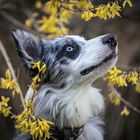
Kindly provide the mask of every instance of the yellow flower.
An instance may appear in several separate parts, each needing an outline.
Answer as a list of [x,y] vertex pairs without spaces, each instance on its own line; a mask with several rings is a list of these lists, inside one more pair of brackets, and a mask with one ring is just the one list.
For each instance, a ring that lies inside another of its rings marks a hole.
[[81,18],[85,20],[85,21],[89,21],[94,15],[91,11],[84,11],[81,16]]
[[35,6],[35,8],[40,9],[42,7],[42,3],[40,1],[36,1]]
[[[77,5],[77,7],[83,9],[88,10],[89,9],[93,9],[94,8],[93,4],[89,1],[85,0],[83,0],[79,1],[79,3]],[[76,6],[76,5],[72,5],[75,6]]]
[[131,84],[136,84],[136,83],[138,80],[138,74],[135,70],[134,72],[133,71],[129,72],[129,74],[127,76],[127,81],[133,83]]
[[11,70],[6,70],[5,77],[6,78],[1,78],[0,84],[0,88],[5,89],[13,90],[13,94],[17,93],[18,95],[20,91],[20,90],[16,82],[16,80],[15,82],[12,78],[12,75],[10,71]]
[[125,72],[123,74],[121,70],[117,69],[116,65],[112,70],[109,70],[109,71],[105,77],[108,81],[110,84],[116,85],[120,87],[127,86],[127,84],[126,80],[127,76]]
[[[108,2],[106,5],[104,4],[99,5],[95,7],[93,2],[91,2],[88,0],[81,0],[79,1],[75,0],[71,0],[63,2],[58,0],[54,0],[50,1],[42,2],[39,0],[37,0],[35,4],[35,8],[39,10],[37,18],[32,15],[33,19],[33,21],[29,19],[29,20],[26,21],[26,25],[29,27],[30,27],[34,26],[37,30],[46,34],[48,39],[53,38],[58,36],[62,36],[63,35],[62,31],[60,34],[61,29],[60,31],[59,23],[61,22],[61,25],[65,26],[70,20],[73,16],[75,12],[73,11],[77,11],[82,12],[81,17],[83,19],[86,21],[88,21],[93,17],[98,17],[98,18],[106,20],[107,19],[114,18],[115,16],[119,16],[120,18],[120,11],[123,9],[121,8],[126,6],[127,3],[131,8],[132,5],[131,0],[124,0],[122,5],[120,5],[117,1],[113,2]],[[62,27],[65,28],[67,32],[65,32],[65,34],[69,32],[69,29],[66,27]]]
[[31,86],[34,91],[36,91],[38,88],[41,81],[41,75],[45,73],[47,68],[46,69],[46,64],[43,62],[39,61],[37,62],[32,62],[32,67],[33,69],[37,69],[38,70],[38,74],[36,75],[32,78],[32,82]]
[[29,100],[26,102],[26,106],[27,108],[32,107],[32,102],[33,101]]
[[7,79],[12,79],[12,76],[10,70],[6,70],[5,77]]
[[11,112],[11,107],[8,106],[8,103],[10,99],[9,98],[5,98],[4,96],[1,97],[0,106],[0,114],[1,112],[4,116],[5,117],[9,116],[9,115]]
[[31,86],[34,91],[36,91],[39,87],[40,84],[39,84],[41,81],[39,72],[35,77],[32,78],[32,82]]
[[114,2],[113,1],[112,6],[110,6],[111,17],[114,18],[116,16],[117,16],[121,17],[119,12],[121,11],[121,8],[118,4],[118,2]]
[[36,118],[33,114],[32,106],[32,102],[30,101],[29,100],[26,104],[26,108],[22,113],[17,116],[15,116],[16,124],[16,126],[14,126],[22,132],[31,134],[33,138],[38,139],[42,139],[46,140],[48,137],[48,140],[51,136],[51,133],[49,132],[50,130],[51,125],[53,125],[53,123],[49,121],[45,120],[41,118]]
[[129,73],[123,72],[123,73],[119,70],[118,70],[116,66],[111,70],[109,70],[109,71],[105,77],[108,81],[110,84],[117,85],[121,87],[126,86],[127,86],[127,84],[128,82],[134,84],[136,84],[139,78],[138,73],[135,71],[130,71]]
[[[72,12],[68,10],[63,9],[59,10],[61,5],[60,1],[46,1],[46,3],[42,3],[42,2],[38,0],[35,5],[35,6],[38,10],[39,8],[41,12],[44,13],[42,17],[39,12],[38,15],[34,17],[35,16],[31,16],[33,17],[33,22],[31,25],[31,20],[30,20],[25,23],[29,26],[28,27],[32,25],[40,31],[40,32],[47,33],[47,38],[53,38],[57,36],[61,36],[63,35],[61,31],[59,26],[59,22],[61,22],[63,26],[68,23],[72,16]],[[68,28],[64,27],[63,31],[65,34],[69,32]],[[67,7],[69,7],[69,4],[62,4],[65,5]],[[60,18],[58,20],[58,13]],[[47,16],[44,16],[45,15]]]
[[136,92],[140,93],[140,84],[136,84],[136,87],[135,88]]
[[26,104],[26,108],[24,109],[22,113],[16,116],[15,117],[16,123],[15,127],[21,131],[22,132],[29,132],[30,128],[30,124],[32,117],[34,120],[33,114],[32,116],[32,112],[33,112],[31,107],[32,105],[31,101],[28,101]]
[[120,13],[119,12],[121,11],[121,7],[119,6],[117,2],[111,2],[110,4],[110,2],[106,5],[101,5],[96,8],[95,9],[96,13],[95,11],[95,16],[101,18],[99,19],[104,19],[105,20],[109,18],[114,18],[115,16],[119,16],[120,18]]
[[123,4],[123,8],[127,7],[126,6],[127,3],[130,7],[132,7],[132,3],[131,0],[124,0],[122,6]]
[[26,26],[31,28],[33,24],[33,19],[31,17],[29,20],[28,18],[25,22],[25,24]]
[[113,92],[111,92],[110,94],[109,92],[108,98],[111,102],[112,103],[117,106],[120,105],[120,97],[118,96]]
[[45,140],[46,140],[46,138],[50,139],[51,135],[50,131],[49,133],[50,127],[50,125],[53,125],[53,123],[49,121],[47,121],[43,119],[40,118],[38,119],[32,123],[31,122],[30,128],[31,126],[30,130],[30,134],[36,139],[38,138],[42,139],[43,138]]
[[32,68],[35,69],[37,68],[38,72],[41,73],[45,73],[46,71],[46,64],[43,62],[39,61],[37,62],[32,62]]
[[128,107],[124,107],[123,111],[122,109],[121,115],[129,116],[130,112],[127,108]]
[[[115,76],[115,78],[118,74],[122,73],[121,69],[120,71],[115,65],[113,69],[108,71],[108,75],[110,76]],[[112,78],[113,77],[111,77],[111,78]]]
[[101,18],[99,19],[104,19],[105,21],[108,17],[108,13],[110,13],[109,9],[108,8],[110,7],[103,5],[101,5],[95,9],[96,11],[95,16]]
[[120,87],[127,86],[126,79],[124,75],[120,75],[117,79],[116,77],[116,84]]

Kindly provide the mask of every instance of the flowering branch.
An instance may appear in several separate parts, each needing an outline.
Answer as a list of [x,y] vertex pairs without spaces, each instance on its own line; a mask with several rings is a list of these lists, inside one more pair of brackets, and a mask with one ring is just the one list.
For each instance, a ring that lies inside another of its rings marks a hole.
[[109,88],[111,91],[112,92],[115,94],[116,94],[116,95],[121,101],[123,103],[130,108],[136,112],[140,114],[140,110],[138,109],[133,105],[129,102],[124,99],[120,94],[117,89],[113,86],[109,86]]
[[19,93],[21,101],[21,102],[22,103],[24,110],[26,106],[25,105],[23,94],[20,87],[19,83],[18,83],[16,75],[13,67],[9,57],[1,41],[0,42],[0,51],[4,58],[7,65],[11,72],[13,79],[16,83],[17,87],[18,85]]
[[[115,87],[114,87],[115,85],[119,87],[124,87],[128,85],[128,83],[129,83],[135,86],[135,90],[139,93],[140,91],[139,74],[136,70],[135,68],[135,70],[126,72],[126,71],[123,72],[120,70],[115,66],[112,70],[109,70],[109,71],[106,75],[105,77],[107,81],[108,79],[108,84],[109,88],[111,91],[108,96],[108,97],[111,102],[112,103],[117,106],[118,104],[119,106],[121,101],[122,102],[127,106],[132,109],[136,112],[140,114],[140,110],[138,109],[129,102],[127,101],[123,98],[121,96]],[[125,106],[124,109],[121,113],[121,115],[122,115],[126,114],[124,115],[128,116],[130,112],[128,110]]]
[[[11,76],[11,74],[13,79],[12,82],[17,84],[15,85],[18,87],[18,91],[20,95],[21,102],[23,106],[24,109],[21,114],[17,115],[11,112],[11,107],[9,106],[8,105],[9,98],[1,97],[0,106],[0,113],[1,113],[6,117],[10,115],[13,120],[14,118],[16,123],[15,127],[24,133],[28,133],[31,134],[32,138],[35,139],[42,139],[42,138],[46,139],[47,137],[49,140],[52,134],[49,132],[51,127],[53,124],[53,123],[44,119],[40,117],[36,118],[34,115],[33,108],[32,109],[33,96],[32,99],[26,102],[26,104],[25,105],[23,94],[20,87],[19,83],[18,83],[16,75],[13,67],[5,49],[1,41],[0,42],[0,51],[2,54],[11,73],[10,74],[8,70],[5,75],[6,77],[7,78],[2,80],[3,81],[5,80],[6,87],[7,85],[7,80],[10,80],[11,83]],[[44,64],[41,65],[41,62],[36,62],[38,63],[33,63],[33,68],[38,68],[39,73],[33,78],[33,82],[31,86],[31,87],[39,84],[41,74],[44,74],[46,70],[46,65]],[[0,82],[3,83],[5,82]]]

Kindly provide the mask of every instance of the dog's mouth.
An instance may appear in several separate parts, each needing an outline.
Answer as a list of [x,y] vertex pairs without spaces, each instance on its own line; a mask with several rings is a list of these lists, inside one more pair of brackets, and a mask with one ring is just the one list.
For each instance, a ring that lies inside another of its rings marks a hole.
[[81,75],[86,75],[93,71],[95,69],[99,66],[108,61],[116,57],[116,53],[114,52],[112,53],[108,56],[100,63],[96,65],[91,66],[85,69],[80,72]]

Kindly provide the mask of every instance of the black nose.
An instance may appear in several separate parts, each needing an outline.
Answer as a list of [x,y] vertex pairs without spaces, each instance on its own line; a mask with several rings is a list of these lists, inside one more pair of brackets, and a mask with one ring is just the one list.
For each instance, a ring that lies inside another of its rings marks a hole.
[[102,40],[104,45],[108,45],[113,51],[116,47],[117,43],[116,37],[112,35],[106,35],[105,38],[104,36]]

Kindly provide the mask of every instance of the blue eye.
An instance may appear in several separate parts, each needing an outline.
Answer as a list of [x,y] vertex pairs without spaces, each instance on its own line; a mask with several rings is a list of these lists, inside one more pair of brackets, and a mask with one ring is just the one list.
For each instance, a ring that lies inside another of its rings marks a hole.
[[66,48],[67,53],[68,52],[71,52],[75,49],[73,47],[69,46]]
[[74,42],[69,42],[71,43],[68,43],[63,46],[62,47],[62,48],[59,52],[57,56],[57,58],[61,58],[60,57],[62,58],[63,57],[67,58],[66,57],[70,59],[76,59],[80,53],[80,46]]

